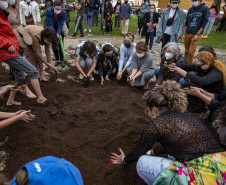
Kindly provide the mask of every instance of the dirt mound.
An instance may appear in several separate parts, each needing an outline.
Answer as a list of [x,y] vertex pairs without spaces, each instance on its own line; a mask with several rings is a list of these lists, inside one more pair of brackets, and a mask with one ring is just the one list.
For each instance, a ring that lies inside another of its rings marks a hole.
[[[113,184],[143,184],[136,172],[135,164],[125,167],[112,165],[108,160],[109,156],[111,152],[117,152],[117,146],[121,147],[127,154],[136,143],[142,130],[149,120],[144,115],[144,105],[141,98],[143,91],[132,88],[125,84],[125,81],[119,82],[115,80],[107,82],[102,87],[99,81],[95,80],[88,88],[84,88],[80,81],[76,78],[78,74],[72,66],[67,70],[57,76],[65,83],[55,82],[52,78],[49,83],[41,83],[41,87],[49,102],[48,106],[37,105],[36,100],[28,99],[21,95],[16,95],[16,100],[22,100],[22,106],[18,108],[14,106],[5,107],[6,97],[1,100],[0,107],[1,111],[15,111],[19,109],[30,109],[36,115],[36,119],[28,124],[20,121],[6,128],[1,130],[1,141],[7,140],[4,144],[0,145],[0,149],[8,154],[5,169],[3,172],[7,177],[12,178],[20,167],[24,164],[30,161],[43,156],[51,155],[63,158],[71,162],[80,169],[84,180],[84,184],[96,184],[100,185]],[[1,82],[8,81],[8,72],[2,67],[0,67]]]

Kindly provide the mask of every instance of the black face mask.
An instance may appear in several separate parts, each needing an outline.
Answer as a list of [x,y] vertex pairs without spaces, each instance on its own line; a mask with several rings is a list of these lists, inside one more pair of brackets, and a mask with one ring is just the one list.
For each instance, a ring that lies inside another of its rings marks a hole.
[[129,42],[125,42],[124,44],[126,48],[130,48],[131,47],[131,43]]
[[108,59],[112,58],[113,54],[109,55],[105,55],[107,59],[108,57]]
[[129,1],[125,1],[125,4],[129,3],[127,2]]
[[197,68],[197,72],[202,72],[206,70],[203,70],[202,67],[201,69],[202,65],[196,66]]

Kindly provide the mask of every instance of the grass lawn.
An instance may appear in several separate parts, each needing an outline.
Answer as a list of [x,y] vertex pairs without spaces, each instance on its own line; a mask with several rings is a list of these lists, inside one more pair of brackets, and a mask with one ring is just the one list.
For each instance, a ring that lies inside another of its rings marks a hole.
[[[226,31],[217,32],[217,34],[215,31],[217,27],[218,26],[213,26],[208,39],[202,39],[199,45],[204,46],[202,45],[207,45],[211,46],[215,48],[222,49],[226,50],[226,40],[225,42],[226,35]],[[138,16],[134,15],[130,17],[129,26],[129,32],[135,33],[137,30],[137,17]],[[71,20],[71,21],[69,24],[69,36],[71,36],[73,34],[75,25],[76,13],[77,12],[70,12]],[[90,29],[92,29],[92,34],[95,36],[99,36],[103,35],[103,31],[105,31],[100,29],[101,25],[98,21],[98,27],[96,26],[94,26]],[[113,27],[112,34],[110,35],[117,36],[121,36],[121,29],[117,30],[114,29],[114,14],[112,17],[113,24],[112,29]],[[84,18],[83,21],[83,30],[85,27],[84,22]],[[99,22],[101,19],[101,16],[99,15]],[[85,32],[85,35],[89,34],[87,33],[89,32]],[[80,35],[80,33],[78,30],[78,35]],[[43,18],[42,21],[43,22],[45,18]]]

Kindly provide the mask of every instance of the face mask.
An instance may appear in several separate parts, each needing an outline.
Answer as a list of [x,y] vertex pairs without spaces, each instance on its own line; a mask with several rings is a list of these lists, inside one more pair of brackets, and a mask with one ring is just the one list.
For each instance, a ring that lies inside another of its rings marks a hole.
[[193,3],[192,1],[192,6],[196,7],[197,5],[198,7],[199,3],[198,1],[194,1]]
[[55,10],[54,8],[54,12],[57,14],[60,14],[61,12],[61,10]]
[[43,41],[47,44],[49,44],[51,43],[47,40],[45,40]]
[[147,6],[150,4],[146,3],[144,4]]
[[0,9],[3,10],[7,9],[8,7],[8,2],[6,1],[0,1]]
[[8,2],[10,5],[14,5],[15,4],[15,0],[8,0]]
[[137,57],[140,58],[144,57],[144,53],[140,54],[136,52]]
[[178,4],[171,4],[172,9],[173,8],[177,8],[178,6]]
[[171,53],[166,52],[165,55],[166,60],[169,60],[173,58],[173,54]]
[[129,1],[125,1],[125,4],[129,3],[127,2]]
[[114,55],[112,54],[108,54],[110,55],[104,55],[108,58],[110,58]]
[[125,42],[124,44],[126,48],[130,48],[131,47],[131,43],[129,42]]
[[152,9],[149,11],[153,13],[153,12],[156,10]]

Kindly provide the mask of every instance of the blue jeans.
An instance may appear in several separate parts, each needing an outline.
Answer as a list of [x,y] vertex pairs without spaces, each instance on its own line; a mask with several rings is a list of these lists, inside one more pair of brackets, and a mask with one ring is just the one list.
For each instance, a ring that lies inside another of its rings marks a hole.
[[98,25],[98,20],[99,10],[94,9],[93,11],[92,24],[93,26],[94,24],[95,22],[97,27]]
[[[206,32],[206,36],[207,35],[209,35],[213,25],[215,21],[215,18],[211,17],[209,17],[208,23],[207,23],[203,32],[203,34],[204,36]],[[209,26],[209,28],[207,27]],[[208,30],[206,29],[208,28]],[[206,31],[207,30],[207,34]]]
[[[154,37],[154,33],[156,32],[152,31],[154,32],[147,32],[146,37],[146,42],[147,46],[149,41],[149,48],[151,50],[153,45]],[[150,43],[149,40],[149,38],[150,39]]]
[[170,167],[171,162],[173,162],[173,160],[168,159],[161,157],[145,155],[144,155],[140,157],[137,163],[137,172],[140,177],[149,185],[152,185],[159,173],[165,169]]
[[85,26],[91,26],[92,24],[92,17],[88,17],[88,14],[84,14],[85,22]]

